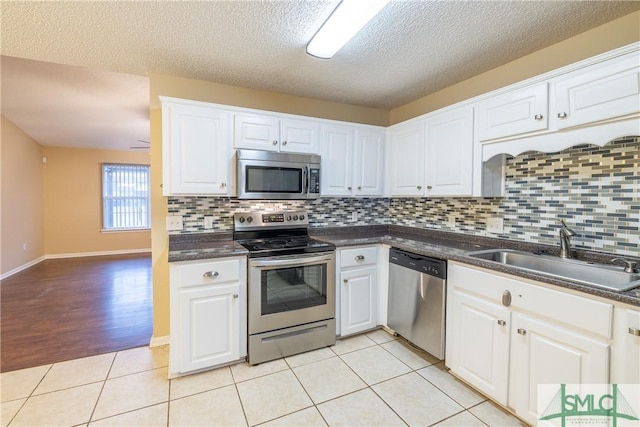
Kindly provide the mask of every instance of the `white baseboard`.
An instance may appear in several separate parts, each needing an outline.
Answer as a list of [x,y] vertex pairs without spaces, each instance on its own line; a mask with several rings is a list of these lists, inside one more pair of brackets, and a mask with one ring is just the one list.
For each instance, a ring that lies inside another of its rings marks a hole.
[[85,257],[98,256],[119,255],[124,254],[147,253],[151,253],[151,249],[149,248],[147,249],[141,249],[119,250],[110,251],[90,252],[77,253],[55,254],[51,254],[45,255],[45,259],[55,259],[70,258]]
[[0,275],[0,281],[41,262],[48,259],[57,259],[70,258],[85,257],[98,256],[119,255],[126,254],[147,253],[151,253],[151,248],[147,249],[141,249],[119,250],[112,251],[92,252],[75,253],[57,254],[50,254],[42,256],[38,258]]
[[164,345],[168,345],[170,342],[170,337],[168,334],[167,336],[153,337],[151,339],[149,345],[149,347],[156,347]]
[[47,256],[42,256],[40,257],[35,259],[29,262],[11,270],[1,275],[0,276],[0,280],[2,280],[11,276],[30,267],[39,263],[45,260]]

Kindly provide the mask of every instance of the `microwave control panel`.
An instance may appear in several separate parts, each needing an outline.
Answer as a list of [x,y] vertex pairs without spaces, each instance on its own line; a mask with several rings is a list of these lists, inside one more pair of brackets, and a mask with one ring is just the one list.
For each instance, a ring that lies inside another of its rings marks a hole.
[[320,193],[320,170],[318,169],[311,168],[309,171],[309,187],[308,192],[312,194],[316,193]]

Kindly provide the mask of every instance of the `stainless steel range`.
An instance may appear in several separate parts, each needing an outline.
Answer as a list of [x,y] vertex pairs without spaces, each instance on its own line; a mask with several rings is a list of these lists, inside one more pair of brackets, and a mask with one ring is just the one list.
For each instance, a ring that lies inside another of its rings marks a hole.
[[234,238],[249,251],[248,275],[248,360],[251,365],[335,344],[335,247],[331,244],[315,240],[308,235],[308,217],[305,211],[283,212],[251,212],[234,214]]

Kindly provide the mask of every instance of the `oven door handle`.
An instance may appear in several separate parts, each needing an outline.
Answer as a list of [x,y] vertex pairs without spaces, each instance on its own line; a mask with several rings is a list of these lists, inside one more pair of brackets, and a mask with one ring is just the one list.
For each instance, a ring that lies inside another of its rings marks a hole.
[[277,267],[290,266],[295,267],[309,265],[333,260],[333,254],[329,255],[307,257],[297,256],[288,257],[285,259],[260,259],[250,260],[250,266],[255,267]]

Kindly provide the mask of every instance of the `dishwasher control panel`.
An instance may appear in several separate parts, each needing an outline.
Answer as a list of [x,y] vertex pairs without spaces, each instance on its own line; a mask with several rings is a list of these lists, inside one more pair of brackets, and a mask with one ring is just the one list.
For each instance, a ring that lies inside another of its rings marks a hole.
[[395,248],[391,248],[389,258],[389,263],[398,265],[433,276],[444,279],[446,278],[446,261],[406,252]]

